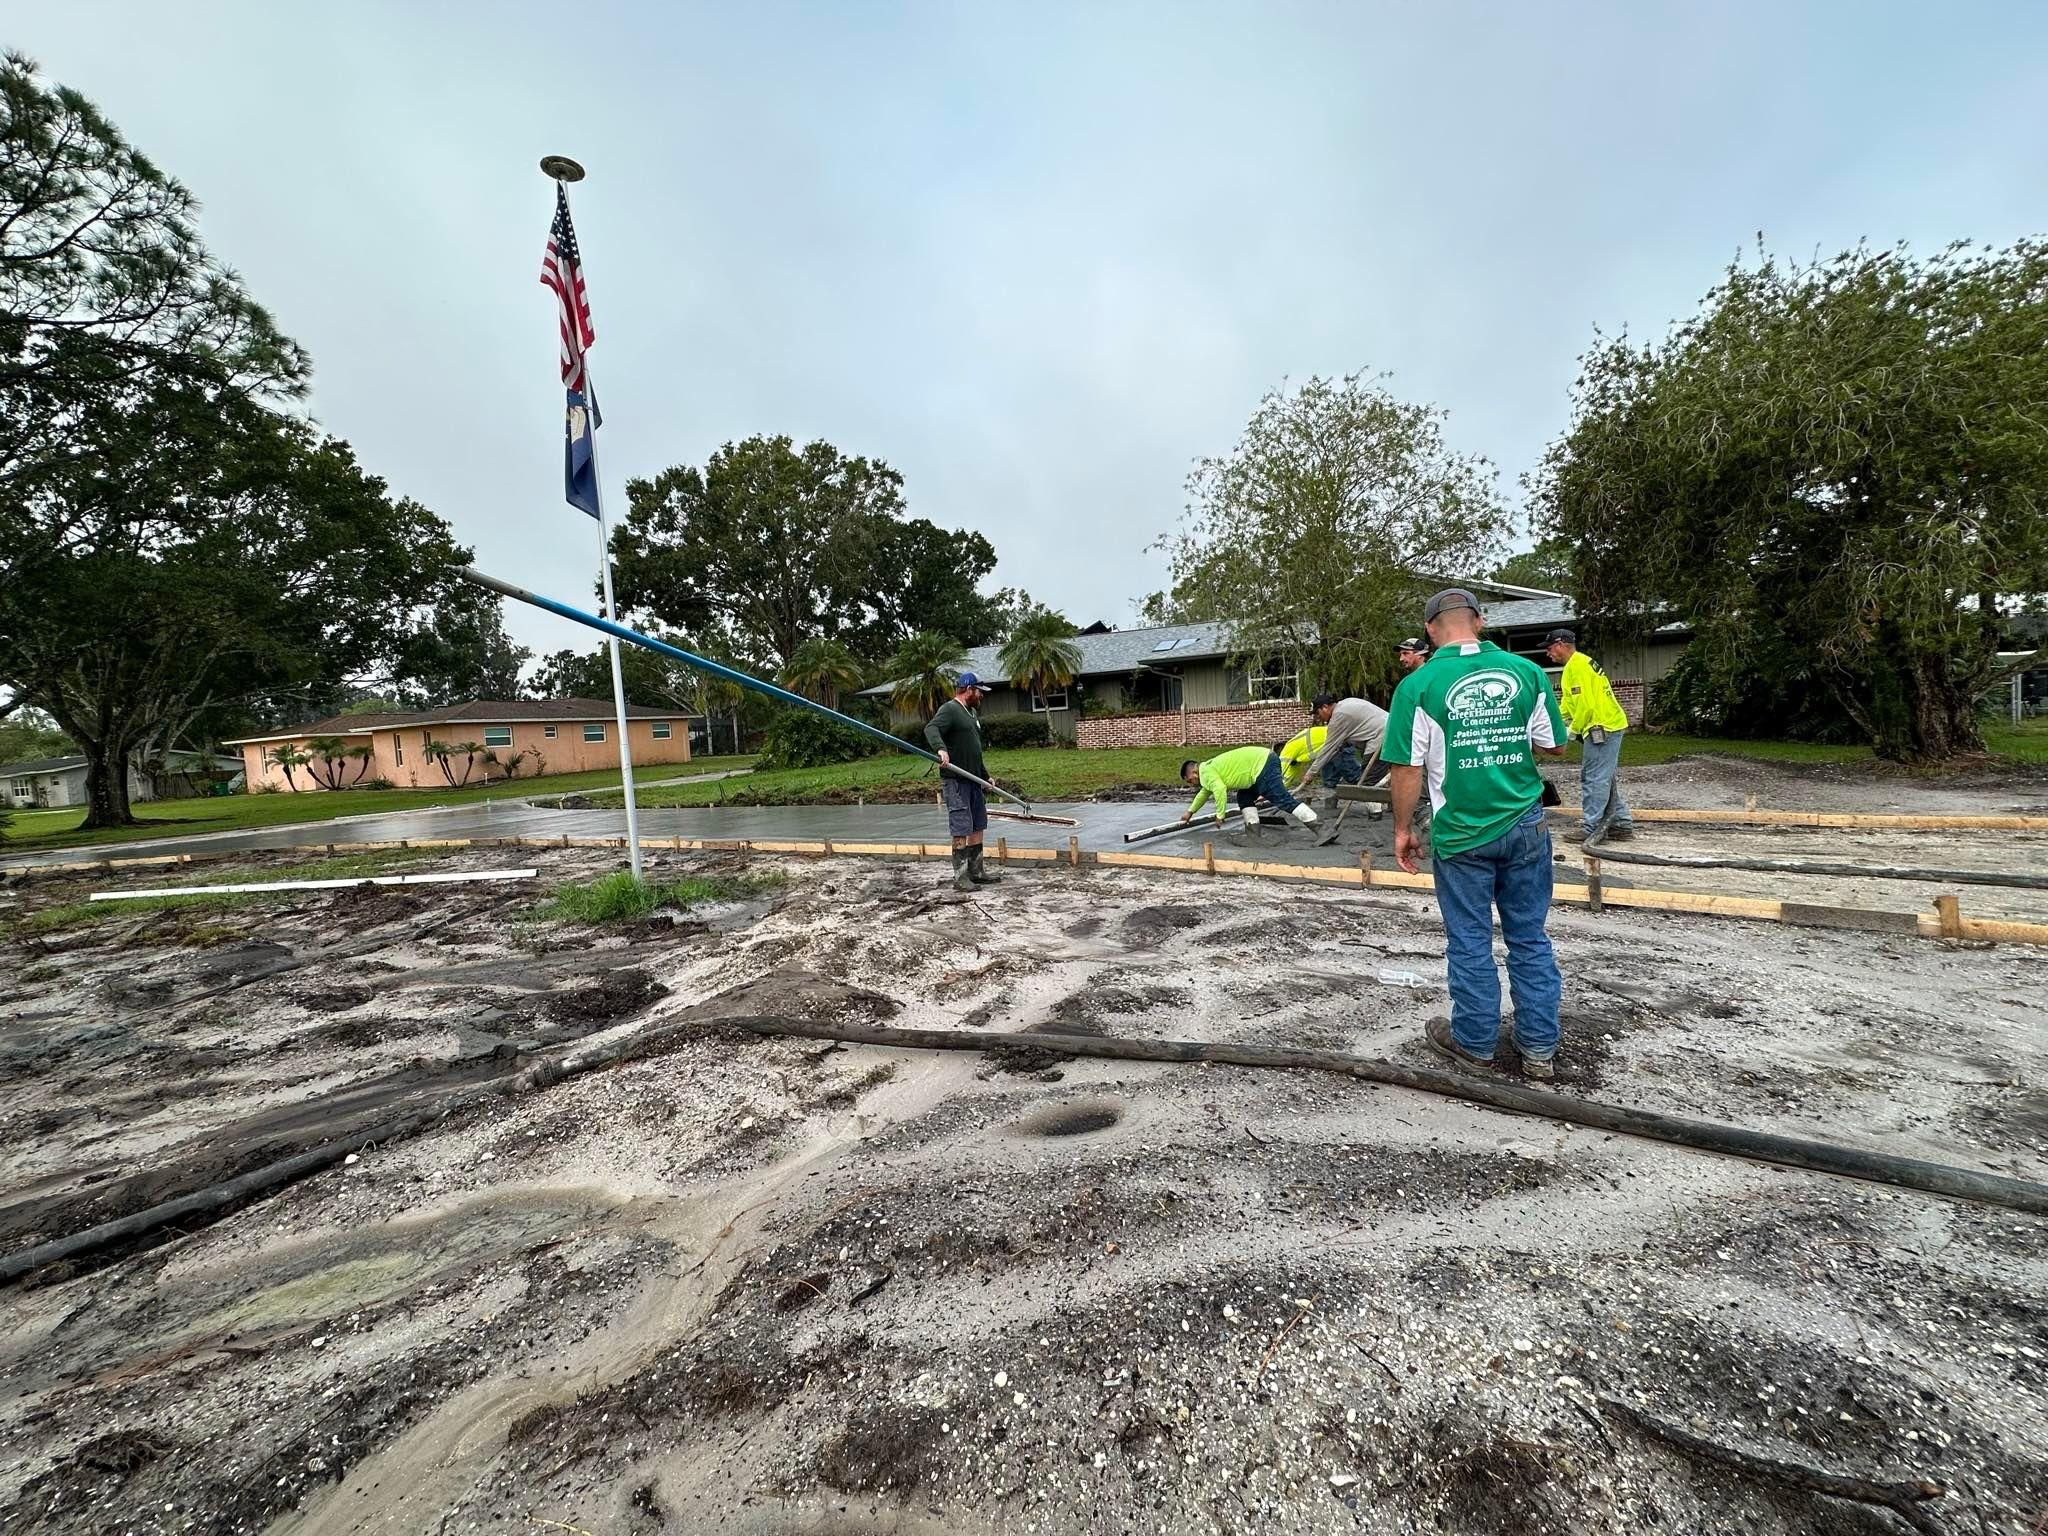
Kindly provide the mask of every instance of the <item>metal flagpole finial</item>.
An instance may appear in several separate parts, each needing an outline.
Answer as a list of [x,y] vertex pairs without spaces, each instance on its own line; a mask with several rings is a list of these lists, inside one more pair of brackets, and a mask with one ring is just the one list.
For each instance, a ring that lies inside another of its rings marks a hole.
[[560,183],[575,183],[585,178],[585,170],[578,162],[565,156],[547,155],[540,160],[539,166],[544,174]]

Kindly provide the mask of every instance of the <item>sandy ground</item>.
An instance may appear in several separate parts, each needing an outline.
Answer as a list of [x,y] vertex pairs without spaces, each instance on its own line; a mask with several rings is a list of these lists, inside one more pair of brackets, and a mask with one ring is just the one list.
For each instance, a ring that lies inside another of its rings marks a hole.
[[[158,1246],[0,1295],[0,1527],[9,1531],[542,1532],[1871,1532],[1905,1529],[1895,1517],[1680,1453],[1605,1404],[1619,1401],[1720,1445],[1838,1473],[1942,1483],[1931,1529],[2027,1532],[2048,1512],[2048,1220],[1698,1154],[1323,1075],[770,1042],[717,1026],[720,1015],[779,1013],[929,1026],[1311,1044],[1430,1064],[1417,1029],[1445,1006],[1441,935],[1427,898],[1104,871],[1038,871],[957,903],[930,864],[673,857],[656,870],[780,869],[780,893],[663,925],[597,932],[518,920],[528,895],[491,887],[321,894],[220,918],[160,913],[9,948],[0,1034],[0,1251],[15,1250],[566,1049],[694,1021],[644,1058],[478,1106]],[[1566,980],[1566,1041],[1555,1091],[2048,1179],[2047,952],[1648,914],[1559,912],[1552,923]],[[5,893],[31,908],[74,898],[88,883],[43,881]],[[566,852],[537,856],[550,879],[605,866]],[[444,867],[506,863],[481,849]]]

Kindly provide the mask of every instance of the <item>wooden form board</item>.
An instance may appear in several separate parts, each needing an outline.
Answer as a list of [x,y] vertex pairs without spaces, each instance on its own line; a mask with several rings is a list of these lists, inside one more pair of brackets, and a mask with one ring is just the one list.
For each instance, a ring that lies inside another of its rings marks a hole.
[[[1846,907],[1665,889],[1617,888],[1603,884],[1599,899],[1607,906],[1964,940],[2048,945],[2048,924],[1967,917],[1957,897],[1942,895],[1929,914]],[[1015,848],[1000,840],[997,855],[1001,862],[1036,862],[1273,879],[1337,887],[1433,891],[1430,874],[1374,869],[1365,854],[1357,867],[1299,865],[1216,858],[1207,844],[1202,857],[1082,851],[1071,838],[1067,848]],[[680,838],[642,839],[642,850],[762,852],[814,857],[851,856],[938,859],[950,857],[950,844],[823,842]],[[561,837],[338,842],[304,845],[306,851],[361,852],[407,848],[515,847],[625,849],[625,839]],[[11,878],[71,869],[81,872],[165,867],[242,857],[240,852],[148,856],[59,866],[18,866],[0,871]],[[1554,901],[1590,906],[1594,896],[1587,884],[1557,884]]]
[[[2048,830],[2048,816],[2000,815],[1929,815],[1832,813],[1726,809],[1688,810],[1635,809],[1630,814],[1635,821],[1851,829],[1933,830]],[[1573,820],[1582,820],[1582,809],[1575,806],[1551,807],[1550,815]]]

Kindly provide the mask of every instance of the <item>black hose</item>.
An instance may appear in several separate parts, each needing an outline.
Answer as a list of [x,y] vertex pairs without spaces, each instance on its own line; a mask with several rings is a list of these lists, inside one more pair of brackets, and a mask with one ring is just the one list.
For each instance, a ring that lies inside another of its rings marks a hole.
[[1631,1109],[1446,1071],[1409,1068],[1371,1058],[1312,1048],[1044,1034],[912,1029],[778,1018],[741,1019],[730,1022],[760,1035],[787,1035],[907,1048],[979,1051],[1032,1050],[1101,1058],[1169,1062],[1212,1062],[1263,1068],[1301,1068],[1336,1072],[1381,1083],[1685,1147],[2048,1215],[2048,1184],[1835,1144]]

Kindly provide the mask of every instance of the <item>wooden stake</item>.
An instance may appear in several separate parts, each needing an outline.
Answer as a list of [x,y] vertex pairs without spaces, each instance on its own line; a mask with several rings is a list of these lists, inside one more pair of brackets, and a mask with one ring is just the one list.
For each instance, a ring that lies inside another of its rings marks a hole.
[[1359,855],[1359,866],[1362,884],[1369,886],[1373,883],[1372,856],[1370,849],[1361,849]]
[[1205,842],[1203,846],[1205,867],[1207,875],[1214,876],[1216,872],[1216,862],[1213,842]]
[[1587,854],[1584,859],[1586,875],[1587,901],[1589,911],[1596,914],[1603,912],[1603,890],[1600,859]]
[[1958,940],[1964,936],[1963,922],[1960,911],[1959,897],[1953,893],[1936,896],[1934,904],[1938,915],[1940,937]]
[[999,864],[1007,864],[1009,860],[1009,852],[1006,837],[999,837],[997,841],[997,855]]
[[1080,855],[1077,836],[1070,835],[1068,842],[1068,847],[1070,862],[1074,867],[1078,868],[1080,863]]

